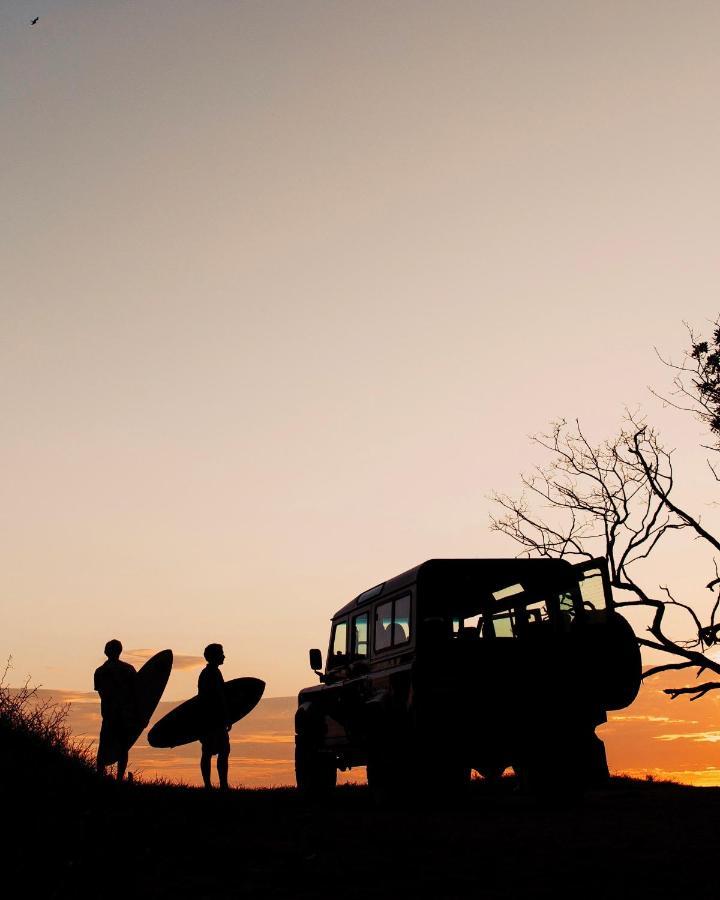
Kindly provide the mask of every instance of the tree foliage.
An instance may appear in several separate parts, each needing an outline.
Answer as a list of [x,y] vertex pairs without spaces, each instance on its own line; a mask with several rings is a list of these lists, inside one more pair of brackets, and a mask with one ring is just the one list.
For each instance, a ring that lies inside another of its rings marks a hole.
[[710,340],[703,339],[687,325],[689,346],[679,364],[658,354],[663,363],[674,372],[672,387],[668,395],[652,392],[667,404],[675,408],[692,414],[709,428],[714,443],[706,448],[720,452],[720,316],[714,323]]

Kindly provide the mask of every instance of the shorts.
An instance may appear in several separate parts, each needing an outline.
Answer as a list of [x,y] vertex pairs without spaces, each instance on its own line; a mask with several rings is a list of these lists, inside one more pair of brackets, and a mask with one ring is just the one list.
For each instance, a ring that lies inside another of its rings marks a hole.
[[226,755],[230,753],[230,744],[229,733],[225,727],[220,727],[200,737],[200,742],[204,753],[212,755],[221,754]]

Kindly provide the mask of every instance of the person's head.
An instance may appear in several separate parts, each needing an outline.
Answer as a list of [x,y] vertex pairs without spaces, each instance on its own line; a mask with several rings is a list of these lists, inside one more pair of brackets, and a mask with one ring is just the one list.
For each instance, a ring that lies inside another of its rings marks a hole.
[[211,643],[204,649],[204,659],[210,664],[221,666],[225,659],[224,651],[222,645],[218,643]]
[[123,648],[121,642],[115,638],[106,643],[104,650],[106,656],[112,660],[116,660],[119,658]]

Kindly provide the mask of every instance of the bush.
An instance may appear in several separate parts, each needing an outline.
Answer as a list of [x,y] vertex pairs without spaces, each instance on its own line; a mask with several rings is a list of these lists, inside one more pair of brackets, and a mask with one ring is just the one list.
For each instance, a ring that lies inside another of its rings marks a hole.
[[11,688],[7,682],[12,663],[9,659],[0,678],[0,753],[5,764],[3,771],[9,779],[21,773],[17,770],[33,767],[35,776],[42,776],[42,768],[63,766],[77,774],[89,774],[93,771],[91,753],[88,744],[76,741],[73,737],[67,722],[69,706],[55,702],[52,698],[40,698],[37,687],[32,685],[29,680],[20,688]]

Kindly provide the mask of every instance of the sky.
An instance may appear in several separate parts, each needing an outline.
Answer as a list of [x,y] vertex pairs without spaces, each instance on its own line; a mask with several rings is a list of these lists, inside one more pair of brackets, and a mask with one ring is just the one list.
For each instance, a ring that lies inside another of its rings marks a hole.
[[[266,697],[289,697],[314,680],[306,659],[309,647],[326,647],[330,615],[359,592],[431,557],[508,556],[516,547],[488,529],[491,491],[517,491],[520,473],[540,461],[528,438],[557,416],[580,417],[594,439],[613,434],[627,405],[641,404],[676,449],[681,496],[711,524],[718,515],[704,473],[701,426],[655,402],[647,387],[670,382],[653,348],[677,357],[687,342],[683,320],[702,330],[717,316],[720,126],[720,8],[712,2],[382,2],[119,0],[0,0],[0,419],[0,658],[14,657],[11,678],[72,692],[88,692],[106,640],[117,636],[133,653],[171,647],[178,656],[197,660],[211,640],[225,644],[227,677],[251,675],[267,680]],[[660,559],[657,579],[696,594],[712,576],[711,562],[678,545]],[[174,701],[194,693],[197,668],[176,666],[166,696]]]

